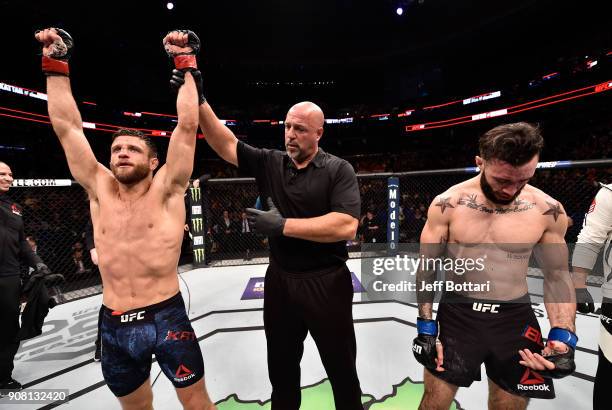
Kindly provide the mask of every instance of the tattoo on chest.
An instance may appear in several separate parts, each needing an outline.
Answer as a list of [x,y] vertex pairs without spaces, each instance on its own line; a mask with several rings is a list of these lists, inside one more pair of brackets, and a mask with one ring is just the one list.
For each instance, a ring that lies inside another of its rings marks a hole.
[[530,254],[517,254],[509,252],[507,252],[507,258],[513,260],[526,260],[530,258]]
[[440,198],[438,203],[434,205],[441,208],[441,213],[445,213],[443,212],[447,209],[445,208],[454,208],[454,207],[450,202],[450,197],[446,197],[444,198]]
[[535,207],[535,203],[531,203],[521,199],[517,198],[513,201],[512,206],[505,208],[488,208],[485,204],[477,202],[477,194],[469,194],[467,195],[463,195],[458,199],[457,205],[462,205],[475,210],[486,213],[491,214],[502,214],[515,213],[527,211]]
[[555,204],[549,203],[551,202],[546,201],[546,202],[549,207],[549,209],[542,214],[545,215],[552,215],[556,223],[557,220],[559,215],[564,214],[559,203]]

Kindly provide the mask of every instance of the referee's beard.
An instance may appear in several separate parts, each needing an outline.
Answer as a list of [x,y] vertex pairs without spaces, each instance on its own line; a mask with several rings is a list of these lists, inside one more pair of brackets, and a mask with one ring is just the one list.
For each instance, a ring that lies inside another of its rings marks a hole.
[[286,151],[288,155],[292,160],[298,164],[302,164],[314,155],[317,150],[317,146],[314,146],[313,149],[308,152],[301,147],[297,144],[293,143],[286,143]]

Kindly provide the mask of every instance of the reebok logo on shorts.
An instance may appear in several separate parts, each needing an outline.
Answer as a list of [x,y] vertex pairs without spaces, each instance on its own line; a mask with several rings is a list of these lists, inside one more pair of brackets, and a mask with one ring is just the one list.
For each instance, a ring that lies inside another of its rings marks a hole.
[[544,382],[544,378],[539,374],[535,372],[528,368],[527,368],[524,373],[521,379],[520,383],[523,384],[527,385],[540,384]]
[[181,364],[176,371],[174,380],[177,382],[183,382],[195,377],[195,374],[190,370],[188,368]]
[[545,383],[545,379],[539,374],[531,369],[527,368],[524,373],[521,379],[519,384],[517,384],[517,389],[524,391],[533,391],[537,390],[542,391],[550,391],[550,386]]

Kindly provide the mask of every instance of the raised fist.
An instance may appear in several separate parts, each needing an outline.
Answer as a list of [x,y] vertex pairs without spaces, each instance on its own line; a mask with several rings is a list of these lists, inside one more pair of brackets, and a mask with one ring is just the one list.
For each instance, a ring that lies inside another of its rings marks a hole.
[[36,39],[43,44],[42,52],[44,56],[57,59],[67,60],[70,56],[71,51],[74,44],[72,38],[65,30],[54,28],[48,28],[46,29],[37,31],[35,34]]
[[175,66],[178,70],[191,69],[197,69],[197,64],[195,56],[199,51],[200,47],[200,41],[197,35],[193,31],[187,30],[173,30],[166,35],[163,40],[164,47],[168,55],[174,60]]
[[48,28],[46,29],[37,31],[35,34],[36,39],[43,44],[42,55],[42,70],[47,75],[60,75],[69,76],[69,71],[68,60],[71,54],[74,43],[72,38],[65,30],[54,28]]

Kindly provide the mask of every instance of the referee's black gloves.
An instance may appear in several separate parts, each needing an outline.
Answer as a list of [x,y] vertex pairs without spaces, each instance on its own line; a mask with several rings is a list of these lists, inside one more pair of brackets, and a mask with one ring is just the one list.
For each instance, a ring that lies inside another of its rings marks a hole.
[[284,226],[286,221],[275,206],[271,198],[268,197],[267,202],[269,210],[267,211],[263,211],[252,208],[247,208],[245,209],[250,226],[253,232],[269,236],[279,236],[283,235]]

